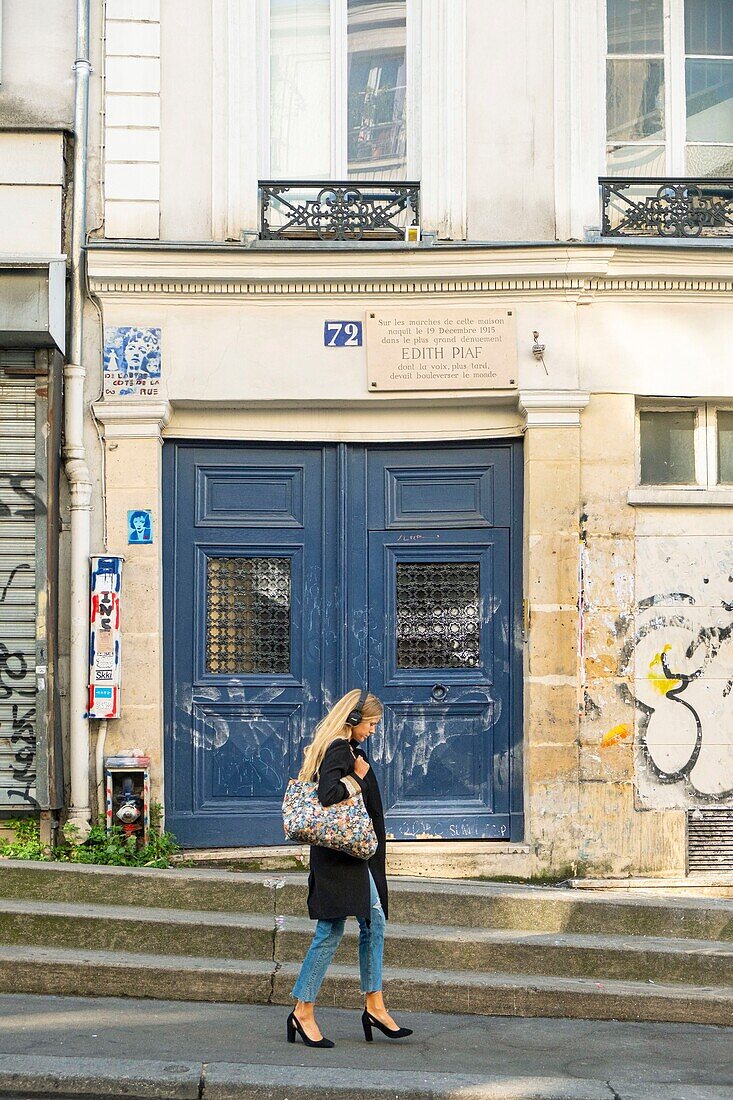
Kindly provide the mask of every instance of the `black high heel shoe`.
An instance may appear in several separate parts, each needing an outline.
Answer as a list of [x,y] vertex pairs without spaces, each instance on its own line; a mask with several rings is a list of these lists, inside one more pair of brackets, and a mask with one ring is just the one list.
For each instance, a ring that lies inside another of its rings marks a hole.
[[322,1038],[318,1041],[313,1040],[308,1037],[303,1029],[301,1023],[292,1011],[287,1020],[287,1040],[290,1044],[295,1042],[296,1030],[307,1047],[332,1048],[335,1046],[334,1042],[326,1038]]
[[406,1037],[413,1034],[413,1030],[408,1028],[402,1027],[395,1029],[391,1029],[373,1016],[365,1009],[362,1015],[362,1022],[365,1038],[367,1042],[373,1041],[372,1028],[376,1027],[386,1036],[391,1039],[397,1039]]

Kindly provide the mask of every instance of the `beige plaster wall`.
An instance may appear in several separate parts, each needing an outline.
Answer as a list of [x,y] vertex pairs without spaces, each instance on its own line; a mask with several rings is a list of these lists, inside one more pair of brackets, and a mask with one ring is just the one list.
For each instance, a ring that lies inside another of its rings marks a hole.
[[688,395],[733,396],[733,373],[728,367],[731,324],[728,307],[716,291],[706,292],[701,286],[696,294],[685,294],[675,301],[659,293],[645,296],[633,291],[595,298],[591,304],[577,308],[578,358],[580,387],[592,393],[621,392],[643,395]]
[[371,406],[356,408],[321,407],[301,409],[291,408],[205,409],[188,406],[174,408],[170,421],[164,433],[165,438],[265,440],[287,441],[308,440],[342,442],[447,440],[464,438],[483,439],[521,435],[522,418],[515,404],[498,405],[485,400],[465,402],[407,404]]
[[[177,406],[248,405],[260,402],[309,402],[316,405],[359,400],[377,408],[407,400],[420,405],[432,404],[450,395],[426,391],[412,395],[368,392],[366,346],[336,349],[324,347],[324,321],[338,317],[364,320],[367,307],[395,299],[350,295],[347,301],[325,293],[312,302],[268,299],[259,301],[233,296],[223,303],[220,297],[168,300],[121,295],[105,303],[105,325],[159,326],[162,330],[163,382],[168,399]],[[531,354],[533,329],[539,329],[548,346],[549,378],[553,387],[573,389],[577,386],[575,305],[558,301],[517,302],[515,295],[504,300],[517,311],[519,388],[545,387],[548,376]],[[429,299],[436,308],[486,303],[487,295]],[[458,399],[496,400],[491,394],[456,391],[452,396]],[[407,309],[422,304],[416,296],[404,302]],[[500,304],[499,295],[492,295],[492,303]]]
[[467,159],[467,208],[468,240],[551,240],[555,239],[553,119],[553,3],[549,0],[467,0]]
[[53,256],[63,252],[65,246],[63,217],[65,173],[64,154],[64,135],[59,132],[40,132],[29,130],[23,132],[0,132],[0,252],[12,255],[36,255]]
[[0,126],[11,128],[72,128],[74,112],[74,73],[72,67],[76,54],[76,5],[66,0],[43,0],[30,3],[26,0],[4,0],[2,16],[2,84],[0,88]]
[[160,237],[164,240],[208,240],[212,238],[211,213],[212,164],[211,155],[212,107],[212,5],[195,0],[162,0],[160,7],[161,53],[161,116]]

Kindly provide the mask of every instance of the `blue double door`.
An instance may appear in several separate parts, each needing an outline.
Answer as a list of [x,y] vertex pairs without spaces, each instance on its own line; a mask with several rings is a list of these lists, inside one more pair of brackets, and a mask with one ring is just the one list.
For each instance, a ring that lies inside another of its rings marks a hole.
[[166,444],[164,456],[165,768],[167,823],[187,848],[282,844],[281,802],[289,777],[296,775],[314,727],[332,703],[347,690],[366,684],[384,703],[384,719],[367,747],[383,792],[388,832],[396,840],[521,838],[521,444],[511,440],[493,445],[305,446]]

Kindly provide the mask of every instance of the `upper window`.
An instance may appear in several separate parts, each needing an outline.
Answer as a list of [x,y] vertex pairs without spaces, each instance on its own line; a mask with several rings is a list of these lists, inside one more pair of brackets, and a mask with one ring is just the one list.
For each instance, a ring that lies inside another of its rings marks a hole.
[[733,176],[733,0],[607,0],[607,166],[610,174],[624,176]]
[[406,179],[408,166],[407,51],[407,0],[269,0],[270,28],[269,121],[269,177],[280,179]]

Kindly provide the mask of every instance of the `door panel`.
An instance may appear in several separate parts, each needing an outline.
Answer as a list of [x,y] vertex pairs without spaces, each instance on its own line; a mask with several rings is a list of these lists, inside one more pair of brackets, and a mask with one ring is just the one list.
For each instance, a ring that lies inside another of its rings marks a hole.
[[368,517],[370,530],[481,527],[509,527],[512,521],[512,503],[510,489],[512,482],[512,453],[511,448],[416,446],[408,448],[376,448],[368,452]]
[[370,591],[369,685],[386,706],[381,733],[374,737],[372,750],[383,775],[389,831],[397,838],[428,836],[476,838],[509,835],[507,768],[509,741],[508,673],[509,575],[508,532],[499,529],[448,531],[371,532],[369,545]]
[[167,621],[170,627],[166,665],[169,692],[167,765],[170,826],[184,845],[235,845],[283,843],[280,805],[289,776],[298,770],[303,738],[320,716],[322,699],[334,667],[333,632],[322,597],[333,566],[324,532],[334,505],[327,507],[323,496],[333,487],[333,453],[315,449],[210,448],[181,445],[166,451],[166,480],[173,507],[166,536]]

